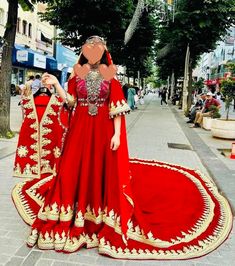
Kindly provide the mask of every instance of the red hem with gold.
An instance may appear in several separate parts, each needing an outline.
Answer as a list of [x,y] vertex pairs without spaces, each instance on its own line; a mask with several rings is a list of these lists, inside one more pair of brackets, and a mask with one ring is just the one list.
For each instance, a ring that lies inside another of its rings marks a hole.
[[122,218],[118,209],[114,209],[109,206],[102,206],[95,208],[88,205],[85,210],[79,210],[71,206],[66,208],[62,206],[59,210],[55,204],[52,208],[40,208],[44,203],[45,196],[55,180],[52,176],[44,177],[40,180],[35,180],[23,182],[15,186],[12,196],[19,213],[26,222],[33,225],[32,231],[27,242],[30,247],[37,244],[40,249],[53,249],[67,253],[76,252],[83,246],[90,248],[97,247],[100,253],[114,258],[129,259],[188,259],[203,256],[214,250],[226,240],[232,228],[232,213],[228,202],[219,192],[213,180],[197,171],[180,166],[162,162],[138,159],[130,159],[130,168],[132,175],[131,182],[132,198],[134,206],[133,211],[127,225],[127,233],[123,234],[121,223]]

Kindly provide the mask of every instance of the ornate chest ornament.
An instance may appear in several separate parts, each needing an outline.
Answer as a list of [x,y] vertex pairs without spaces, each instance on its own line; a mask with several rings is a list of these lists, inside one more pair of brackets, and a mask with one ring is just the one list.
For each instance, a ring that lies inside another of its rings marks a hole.
[[89,115],[93,116],[98,114],[98,102],[100,93],[101,85],[103,79],[98,70],[93,70],[89,72],[85,80],[86,80],[87,91],[87,95],[88,111]]

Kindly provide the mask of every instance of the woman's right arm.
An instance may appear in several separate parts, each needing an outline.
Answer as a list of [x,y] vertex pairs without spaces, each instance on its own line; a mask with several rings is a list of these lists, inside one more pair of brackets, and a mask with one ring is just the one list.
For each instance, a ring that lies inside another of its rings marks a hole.
[[63,89],[58,80],[56,77],[50,74],[46,73],[45,72],[42,76],[42,83],[46,85],[53,85],[55,88],[57,92],[64,102],[65,101],[69,106],[73,106],[75,104],[75,100],[74,97],[66,93],[67,92]]

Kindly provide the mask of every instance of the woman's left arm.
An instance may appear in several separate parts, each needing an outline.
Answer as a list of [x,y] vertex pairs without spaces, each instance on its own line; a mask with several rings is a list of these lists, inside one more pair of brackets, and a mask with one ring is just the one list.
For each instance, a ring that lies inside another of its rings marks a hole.
[[117,115],[119,116],[117,116],[113,119],[114,125],[114,134],[111,140],[110,147],[111,150],[115,151],[119,148],[120,144],[120,140],[121,126],[121,116]]

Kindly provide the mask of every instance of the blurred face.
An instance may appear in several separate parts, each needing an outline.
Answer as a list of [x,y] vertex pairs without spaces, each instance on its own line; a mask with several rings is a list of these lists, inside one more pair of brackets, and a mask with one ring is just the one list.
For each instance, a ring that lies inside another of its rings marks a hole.
[[204,93],[202,96],[201,94],[201,99],[204,100],[206,99],[206,95]]
[[206,99],[211,100],[212,99],[212,95],[206,95]]

